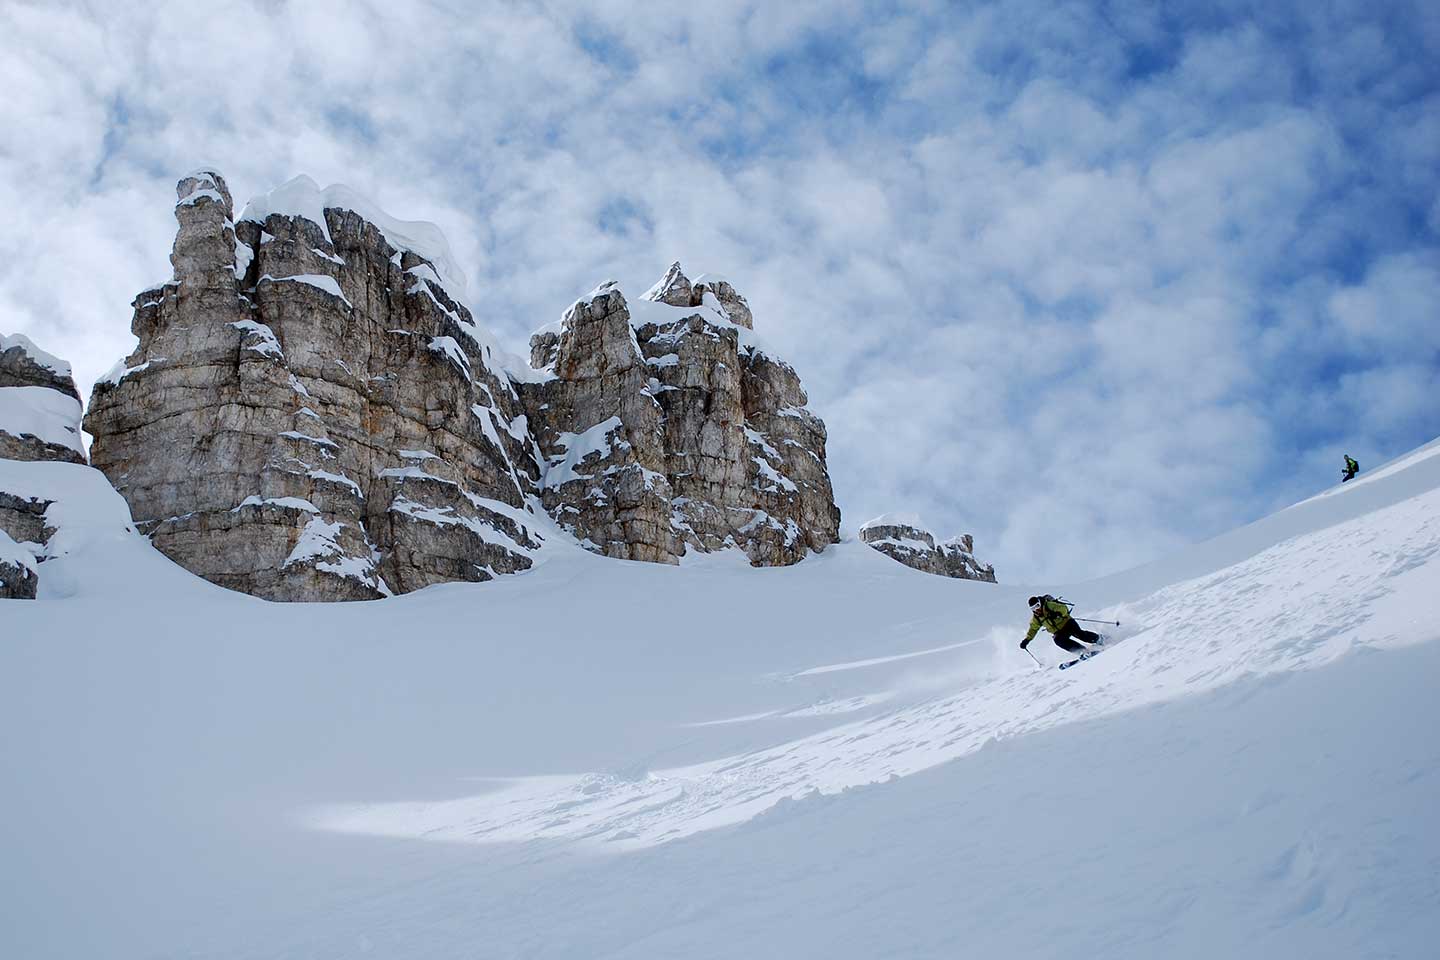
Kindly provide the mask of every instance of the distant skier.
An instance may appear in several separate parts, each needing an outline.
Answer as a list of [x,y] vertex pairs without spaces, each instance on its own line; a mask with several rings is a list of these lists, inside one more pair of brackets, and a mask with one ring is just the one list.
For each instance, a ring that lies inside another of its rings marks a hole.
[[1359,467],[1359,463],[1347,454],[1344,454],[1345,466],[1342,478],[1342,483],[1351,480],[1358,473]]
[[1042,627],[1052,634],[1055,644],[1062,649],[1072,653],[1083,653],[1088,649],[1076,642],[1077,638],[1088,644],[1099,645],[1104,642],[1099,634],[1081,628],[1071,615],[1069,608],[1059,600],[1047,595],[1038,597],[1032,596],[1028,602],[1033,615],[1030,626],[1020,646],[1023,651]]

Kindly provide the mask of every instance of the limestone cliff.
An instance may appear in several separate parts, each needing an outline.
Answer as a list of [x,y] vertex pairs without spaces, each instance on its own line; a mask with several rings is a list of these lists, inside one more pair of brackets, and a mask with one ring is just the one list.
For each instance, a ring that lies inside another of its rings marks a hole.
[[674,563],[689,549],[708,551],[739,546],[756,565],[789,565],[837,540],[839,517],[825,463],[825,427],[805,406],[807,399],[795,370],[766,351],[753,336],[749,306],[726,280],[702,277],[691,283],[676,263],[642,301],[628,302],[615,283],[606,283],[572,306],[559,323],[533,337],[531,363],[548,377],[520,391],[545,462],[542,484],[546,508],[582,542],[605,555]]
[[108,475],[155,546],[186,568],[218,584],[275,600],[370,599],[446,581],[476,581],[527,568],[542,540],[525,505],[539,473],[505,361],[462,303],[445,244],[425,225],[390,220],[341,188],[322,191],[303,177],[252,203],[236,222],[226,181],[213,171],[198,171],[179,182],[173,279],[136,297],[132,330],[140,341],[136,352],[95,388],[87,418],[94,464]]
[[236,218],[228,186],[217,172],[202,169],[178,183],[172,279],[135,297],[132,325],[139,347],[96,386],[84,425],[94,438],[90,457],[128,501],[137,525],[159,549],[186,568],[224,586],[276,600],[365,600],[448,581],[477,581],[527,569],[557,525],[590,549],[614,557],[673,563],[688,551],[738,547],[757,565],[790,564],[836,540],[839,520],[825,463],[825,425],[810,412],[796,372],[754,340],[750,307],[729,282],[715,277],[686,278],[677,263],[647,298],[630,305],[614,285],[604,285],[531,342],[533,367],[502,352],[465,306],[464,282],[442,237],[432,225],[395,220],[342,186],[322,189],[303,176],[253,201]]

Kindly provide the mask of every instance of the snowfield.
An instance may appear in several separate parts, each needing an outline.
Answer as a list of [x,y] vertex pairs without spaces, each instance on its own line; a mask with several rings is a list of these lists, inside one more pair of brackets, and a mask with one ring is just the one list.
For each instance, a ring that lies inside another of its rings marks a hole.
[[[0,757],[9,776],[0,797],[0,957],[398,958],[1428,957],[1440,936],[1440,440],[1350,483],[1161,562],[1082,584],[1033,587],[946,580],[912,571],[852,539],[789,569],[753,570],[733,554],[699,558],[675,567],[613,561],[564,547],[544,552],[532,572],[480,585],[445,585],[371,604],[272,604],[217,589],[170,564],[130,529],[124,502],[88,467],[0,461],[0,489],[56,500],[39,601],[0,601]],[[1063,674],[1047,634],[1031,644],[1046,670],[1017,649],[1036,589],[1067,596],[1079,615],[1120,621],[1109,650]]]

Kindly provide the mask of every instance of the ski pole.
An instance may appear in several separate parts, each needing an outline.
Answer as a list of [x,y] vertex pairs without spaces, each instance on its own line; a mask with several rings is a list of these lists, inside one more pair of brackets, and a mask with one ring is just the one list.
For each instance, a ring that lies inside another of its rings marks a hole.
[[1023,648],[1032,658],[1036,663],[1038,668],[1044,669],[1043,667],[1033,653],[1028,650],[1028,648]]
[[1118,627],[1120,624],[1119,620],[1113,621],[1100,619],[1086,618],[1071,618],[1079,621],[1088,622],[1095,622],[1099,623],[1112,624]]

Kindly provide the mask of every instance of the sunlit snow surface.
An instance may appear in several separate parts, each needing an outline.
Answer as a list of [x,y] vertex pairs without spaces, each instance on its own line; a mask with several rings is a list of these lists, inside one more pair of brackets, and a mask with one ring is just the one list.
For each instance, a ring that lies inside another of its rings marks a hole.
[[[1070,674],[1007,671],[959,691],[766,749],[627,778],[599,774],[536,778],[478,796],[444,803],[401,803],[341,808],[320,814],[315,822],[333,829],[432,839],[496,842],[558,837],[638,845],[658,843],[749,819],[782,801],[817,791],[828,793],[911,774],[975,751],[985,743],[1206,691],[1242,678],[1321,666],[1361,646],[1397,646],[1433,640],[1440,631],[1440,565],[1428,566],[1440,550],[1440,492],[1282,543],[1228,569],[1163,589],[1145,598],[1089,612],[1121,621],[1125,642]],[[997,646],[1010,638],[996,633]]]
[[[534,571],[481,585],[447,585],[377,603],[273,605],[208,586],[171,564],[129,529],[123,501],[88,467],[0,462],[0,489],[56,500],[39,601],[0,601],[0,757],[10,777],[0,796],[0,957],[892,957],[1425,956],[1440,935],[1440,636],[1440,443],[1353,482],[1161,562],[1082,585],[988,585],[921,575],[851,540],[793,568],[755,571],[733,556],[690,558],[678,567],[619,562],[560,547],[540,552]],[[1076,601],[1078,615],[1121,620],[1110,650],[1066,673],[1044,634],[1032,646],[1045,670],[1017,649],[1037,586]]]

